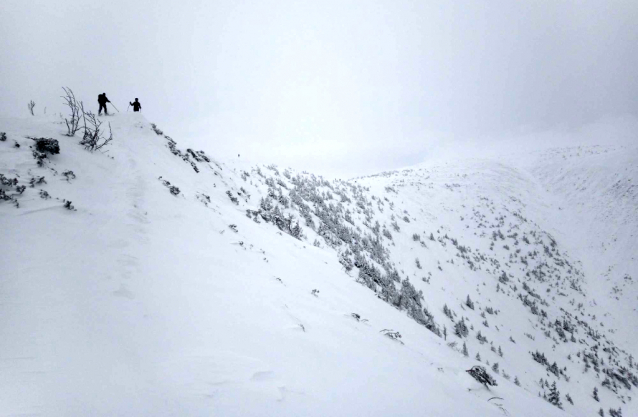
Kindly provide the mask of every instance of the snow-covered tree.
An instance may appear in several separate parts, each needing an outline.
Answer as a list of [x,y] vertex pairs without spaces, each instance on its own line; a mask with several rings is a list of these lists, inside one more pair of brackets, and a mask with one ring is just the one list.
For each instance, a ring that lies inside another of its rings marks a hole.
[[548,398],[548,402],[549,402],[559,408],[562,408],[562,404],[560,400],[560,393],[557,388],[556,383],[554,381],[550,388],[550,392]]
[[474,310],[474,303],[471,299],[469,295],[467,295],[467,298],[465,303],[470,309]]
[[454,328],[454,334],[461,338],[465,337],[469,334],[469,330],[466,325],[464,321],[464,318],[460,318],[462,319],[455,323]]

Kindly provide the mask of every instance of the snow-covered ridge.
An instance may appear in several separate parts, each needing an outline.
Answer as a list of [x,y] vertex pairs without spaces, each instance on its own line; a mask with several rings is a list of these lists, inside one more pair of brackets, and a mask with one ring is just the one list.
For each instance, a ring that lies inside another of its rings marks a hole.
[[[567,185],[580,172],[577,164],[561,165],[559,155],[577,150],[554,151],[527,165],[476,159],[454,164],[418,167],[349,181],[326,181],[322,177],[269,165],[251,166],[238,161],[217,161],[213,152],[185,149],[137,113],[104,118],[112,124],[113,141],[100,152],[89,152],[64,134],[65,126],[55,119],[1,120],[0,129],[8,138],[0,143],[0,170],[4,199],[0,204],[0,218],[3,224],[0,359],[3,363],[1,411],[5,414],[82,415],[505,415],[597,415],[599,408],[638,412],[630,394],[638,385],[636,364],[630,356],[636,313],[591,283],[598,278],[583,249],[556,213],[569,211],[583,200],[579,188],[595,185],[601,176],[589,171],[575,191]],[[620,206],[603,191],[597,200],[611,211],[623,209],[623,231],[635,231],[633,187],[616,186]],[[605,173],[626,167],[635,179],[635,151],[608,150],[600,164]],[[624,296],[635,295],[632,259],[626,246],[622,256],[612,259],[616,270],[626,274]],[[464,371],[475,365],[483,365],[499,384],[488,390]],[[35,154],[33,138],[56,138],[60,154]],[[562,403],[563,411],[539,397]],[[580,215],[600,216],[594,209]]]

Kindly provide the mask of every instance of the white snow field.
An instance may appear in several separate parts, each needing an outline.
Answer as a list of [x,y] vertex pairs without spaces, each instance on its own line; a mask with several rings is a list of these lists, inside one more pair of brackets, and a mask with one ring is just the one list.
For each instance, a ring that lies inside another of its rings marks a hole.
[[[318,176],[275,167],[216,160],[213,146],[206,153],[184,149],[138,114],[118,114],[101,120],[112,125],[114,140],[100,151],[90,152],[80,145],[81,134],[68,138],[63,120],[54,118],[0,119],[7,140],[0,141],[0,336],[0,416],[597,416],[601,407],[606,415],[638,416],[636,342],[638,278],[635,243],[638,231],[638,153],[634,147],[608,145],[551,149],[524,157],[477,158],[411,168],[348,181],[327,181]],[[58,139],[60,154],[47,154],[38,167],[34,140],[28,137]],[[499,385],[485,386],[465,372],[475,365],[483,366]],[[554,383],[559,396],[550,395]]]

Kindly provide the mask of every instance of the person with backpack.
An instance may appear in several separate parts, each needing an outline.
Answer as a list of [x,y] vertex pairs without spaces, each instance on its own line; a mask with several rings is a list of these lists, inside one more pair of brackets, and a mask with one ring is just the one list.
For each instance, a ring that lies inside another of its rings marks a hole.
[[140,111],[141,107],[141,103],[139,103],[138,98],[135,98],[135,100],[133,103],[129,103],[129,105],[133,106],[133,111],[136,112]]
[[106,104],[108,101],[110,104],[110,100],[107,98],[105,93],[101,93],[103,94],[98,95],[98,99],[99,107],[98,115],[102,115],[101,114],[102,109],[104,109],[105,115],[108,115]]

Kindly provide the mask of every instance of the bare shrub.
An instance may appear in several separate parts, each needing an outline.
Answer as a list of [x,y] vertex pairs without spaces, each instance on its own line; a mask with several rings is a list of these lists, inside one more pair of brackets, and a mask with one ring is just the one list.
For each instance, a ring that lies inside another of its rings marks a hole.
[[102,137],[104,132],[101,129],[102,123],[93,112],[83,112],[84,128],[84,136],[80,144],[84,146],[86,150],[92,151],[99,150],[112,141],[112,133],[110,123],[109,124],[109,138]]
[[34,115],[34,111],[35,103],[32,99],[28,104],[28,108],[32,116]]
[[77,101],[73,92],[70,88],[66,87],[62,87],[66,95],[61,96],[64,100],[66,105],[70,108],[71,114],[70,119],[65,119],[66,124],[68,129],[67,136],[71,137],[75,135],[75,133],[81,129],[80,122],[84,114],[83,103]]

